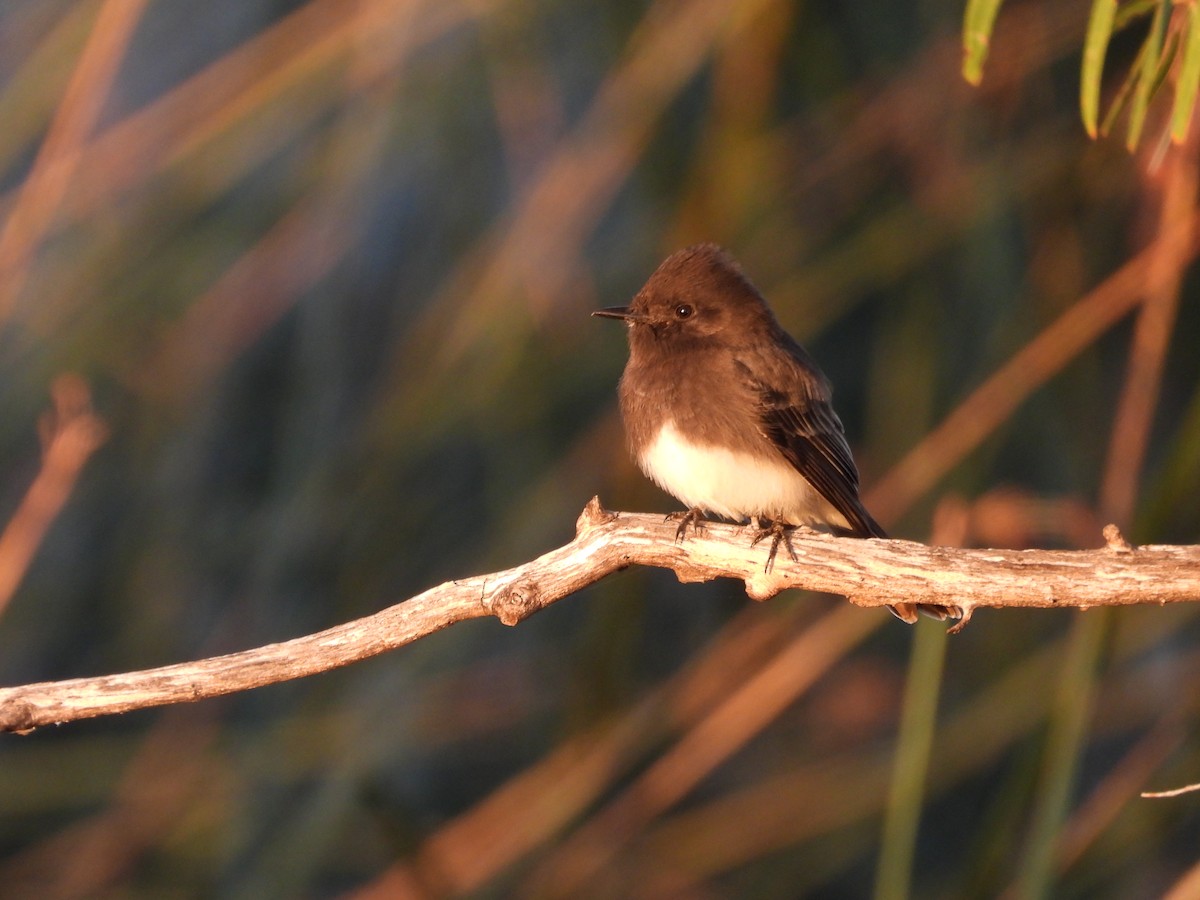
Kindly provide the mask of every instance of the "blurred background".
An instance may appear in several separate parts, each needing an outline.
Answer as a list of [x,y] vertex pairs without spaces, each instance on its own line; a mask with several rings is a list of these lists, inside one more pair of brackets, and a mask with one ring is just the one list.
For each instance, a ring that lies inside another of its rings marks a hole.
[[[1085,137],[1077,105],[1087,0],[1013,0],[1001,11],[981,87],[960,77],[963,0],[660,0],[583,4],[505,0],[215,0],[202,4],[109,0],[20,0],[0,6],[0,478],[0,682],[7,685],[129,671],[282,641],[374,612],[445,580],[514,566],[569,540],[581,508],[596,493],[609,508],[668,512],[676,507],[627,460],[614,396],[626,353],[623,329],[587,316],[597,306],[624,304],[668,252],[704,239],[726,245],[831,378],[873,513],[897,536],[947,545],[1094,548],[1111,520],[1135,543],[1197,543],[1200,530],[1200,287],[1194,275],[1197,144],[1166,145],[1163,110],[1152,105],[1141,148]],[[1200,782],[1198,607],[980,612],[961,635],[796,591],[755,605],[736,582],[680,586],[669,571],[626,570],[513,628],[478,619],[347,669],[216,700],[0,736],[0,880],[6,897],[998,897],[1200,897],[1200,808],[1195,796],[1143,800],[1138,792]],[[1109,60],[1132,61],[1139,38],[1116,37]]]

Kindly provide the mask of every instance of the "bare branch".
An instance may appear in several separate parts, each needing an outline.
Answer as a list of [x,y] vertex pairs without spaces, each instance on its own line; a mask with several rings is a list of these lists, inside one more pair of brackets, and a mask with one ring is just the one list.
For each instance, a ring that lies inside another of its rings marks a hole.
[[509,626],[618,570],[637,564],[672,569],[682,583],[726,577],[744,581],[749,597],[763,601],[790,587],[844,595],[863,608],[911,601],[959,608],[967,618],[977,607],[1092,607],[1200,600],[1200,546],[1130,546],[1112,525],[1105,530],[1106,548],[1086,551],[1010,550],[967,550],[927,546],[909,541],[842,538],[800,530],[789,538],[794,560],[781,551],[772,570],[764,571],[767,548],[751,546],[749,531],[736,525],[709,524],[682,543],[675,543],[675,527],[656,515],[609,512],[594,497],[579,517],[575,540],[534,560],[502,572],[448,582],[370,616],[289,641],[204,660],[137,672],[0,689],[0,730],[25,732],[39,726],[160,705],[199,700],[327,671],[397,648],[462,620],[493,615]]
[[1200,791],[1200,783],[1196,783],[1173,789],[1161,791],[1144,791],[1139,795],[1143,798],[1171,798],[1198,791]]

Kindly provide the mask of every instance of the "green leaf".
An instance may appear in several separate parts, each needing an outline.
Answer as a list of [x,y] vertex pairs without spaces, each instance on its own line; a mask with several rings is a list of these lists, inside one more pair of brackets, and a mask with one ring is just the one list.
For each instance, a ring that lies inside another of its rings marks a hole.
[[983,66],[988,54],[994,23],[1000,6],[1003,0],[969,0],[964,16],[963,37],[964,52],[963,75],[967,82],[977,86],[982,80]]
[[1165,20],[1165,11],[1170,4],[1167,0],[1157,6],[1144,47],[1145,52],[1141,59],[1136,86],[1134,90],[1130,113],[1126,144],[1128,151],[1133,152],[1139,143],[1145,120],[1148,105],[1158,81],[1159,64],[1162,54]]
[[1136,0],[1118,7],[1112,28],[1113,34],[1123,29],[1136,19],[1154,11],[1160,0]]
[[1080,103],[1083,122],[1090,137],[1096,138],[1102,73],[1108,44],[1112,34],[1117,6],[1117,0],[1094,0],[1089,17],[1082,62]]
[[1100,127],[1100,135],[1107,137],[1111,130],[1117,118],[1127,105],[1132,95],[1133,89],[1137,82],[1142,65],[1142,61],[1147,54],[1148,46],[1144,42],[1117,94],[1110,106]]
[[1179,145],[1186,140],[1194,109],[1198,86],[1200,82],[1200,5],[1192,3],[1187,7],[1185,30],[1183,60],[1177,79],[1175,96],[1172,113],[1171,132],[1172,140]]
[[1151,98],[1155,94],[1165,81],[1178,50],[1180,41],[1178,33],[1169,35],[1166,48],[1162,53],[1160,61],[1155,71],[1150,90]]

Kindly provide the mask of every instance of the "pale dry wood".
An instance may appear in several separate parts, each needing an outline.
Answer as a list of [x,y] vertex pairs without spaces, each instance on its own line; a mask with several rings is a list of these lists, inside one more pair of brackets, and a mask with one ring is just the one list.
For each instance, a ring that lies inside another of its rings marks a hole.
[[1200,783],[1196,783],[1173,789],[1161,791],[1149,791],[1141,792],[1140,796],[1143,798],[1172,798],[1193,792],[1200,791]]
[[1113,525],[1105,529],[1106,548],[1086,551],[972,550],[932,547],[908,541],[842,538],[800,530],[793,534],[769,571],[765,571],[766,545],[752,546],[750,529],[713,523],[677,544],[676,525],[656,515],[609,512],[594,497],[579,518],[575,540],[527,563],[499,573],[448,582],[370,616],[300,638],[219,657],[137,672],[0,689],[0,731],[27,731],[40,726],[159,705],[200,700],[326,671],[402,646],[459,621],[493,615],[509,626],[618,570],[637,564],[672,569],[683,583],[726,577],[742,580],[750,597],[763,601],[790,587],[844,595],[861,607],[876,607],[906,601],[957,607],[967,620],[976,607],[1092,607],[1200,600],[1200,546],[1130,546]]

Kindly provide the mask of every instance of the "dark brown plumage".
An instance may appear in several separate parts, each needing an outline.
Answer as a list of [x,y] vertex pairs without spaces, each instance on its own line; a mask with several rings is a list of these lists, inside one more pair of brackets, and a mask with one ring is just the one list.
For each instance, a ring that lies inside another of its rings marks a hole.
[[[620,384],[620,405],[632,456],[651,479],[693,510],[736,520],[754,519],[789,526],[804,525],[860,537],[887,537],[859,499],[859,478],[842,426],[832,406],[830,384],[804,349],[781,328],[761,295],[726,252],[709,243],[676,252],[659,266],[629,306],[596,311],[595,315],[623,319],[628,325],[630,357]],[[917,606],[905,603],[892,609],[903,620],[915,621]]]

